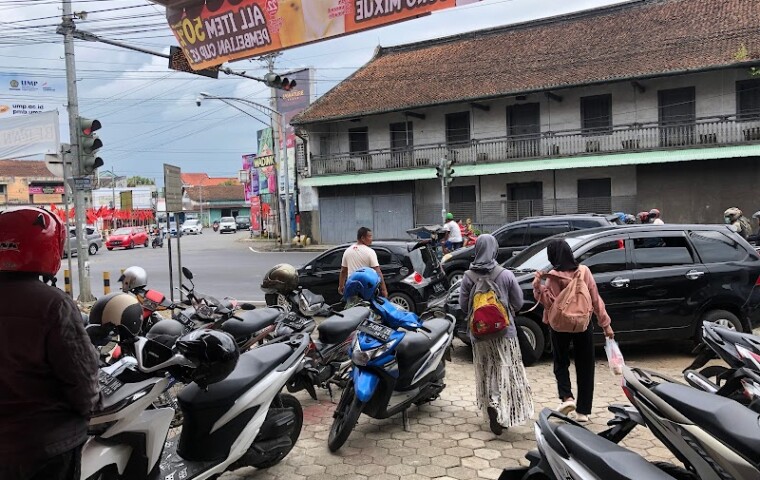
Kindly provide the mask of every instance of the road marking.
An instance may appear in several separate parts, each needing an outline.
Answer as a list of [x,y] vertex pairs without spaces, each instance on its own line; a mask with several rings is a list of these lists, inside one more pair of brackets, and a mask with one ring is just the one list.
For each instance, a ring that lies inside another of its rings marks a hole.
[[249,246],[250,247],[248,247],[251,252],[256,253],[263,253],[256,250]]

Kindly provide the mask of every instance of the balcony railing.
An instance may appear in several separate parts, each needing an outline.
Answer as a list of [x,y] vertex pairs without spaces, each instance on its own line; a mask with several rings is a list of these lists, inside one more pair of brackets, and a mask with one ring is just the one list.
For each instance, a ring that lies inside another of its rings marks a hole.
[[442,157],[456,160],[457,164],[483,164],[518,161],[541,158],[552,158],[609,153],[620,153],[760,143],[760,118],[738,121],[735,116],[700,117],[693,122],[665,125],[660,123],[619,125],[601,132],[577,130],[549,131],[531,135],[478,139],[462,144],[443,144],[421,145],[402,150],[380,149],[357,154],[347,153],[313,156],[311,160],[311,175],[315,176],[347,173],[431,167],[436,166]]

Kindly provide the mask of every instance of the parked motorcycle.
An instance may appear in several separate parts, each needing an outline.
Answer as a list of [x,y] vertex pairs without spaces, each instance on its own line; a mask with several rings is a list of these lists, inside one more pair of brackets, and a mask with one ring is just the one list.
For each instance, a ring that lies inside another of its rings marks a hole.
[[295,336],[283,342],[275,342],[241,355],[235,368],[227,378],[211,385],[190,384],[179,394],[179,405],[187,419],[179,438],[167,438],[174,412],[172,408],[149,408],[169,383],[166,373],[181,374],[203,366],[202,360],[190,360],[181,340],[171,348],[143,337],[130,337],[129,332],[119,329],[120,337],[134,343],[135,357],[125,357],[116,364],[100,370],[99,379],[104,398],[102,409],[94,414],[90,422],[90,435],[82,450],[81,479],[112,477],[128,479],[162,478],[205,479],[215,477],[226,471],[248,466],[265,469],[279,462],[290,452],[299,436],[303,422],[302,407],[295,397],[280,392],[290,377],[298,370],[309,343],[307,335]]

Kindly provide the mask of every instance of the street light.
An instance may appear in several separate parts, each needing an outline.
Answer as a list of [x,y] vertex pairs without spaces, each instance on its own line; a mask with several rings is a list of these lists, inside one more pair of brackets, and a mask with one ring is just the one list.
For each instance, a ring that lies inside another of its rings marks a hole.
[[[201,91],[196,99],[196,104],[199,108],[202,104],[203,99],[218,100],[223,102],[252,118],[266,124],[257,117],[231,102],[239,102],[251,107],[269,116],[270,118],[270,129],[272,127],[275,158],[276,165],[280,166],[280,161],[284,159],[283,177],[284,183],[284,215],[280,215],[281,219],[281,231],[283,234],[283,241],[289,244],[291,236],[290,227],[290,212],[289,167],[285,148],[280,149],[278,129],[286,130],[283,124],[284,117],[280,112],[272,108],[256,102],[244,98],[221,96],[217,96]],[[275,116],[277,119],[277,124],[278,128],[274,126]],[[279,198],[278,205],[280,205]]]

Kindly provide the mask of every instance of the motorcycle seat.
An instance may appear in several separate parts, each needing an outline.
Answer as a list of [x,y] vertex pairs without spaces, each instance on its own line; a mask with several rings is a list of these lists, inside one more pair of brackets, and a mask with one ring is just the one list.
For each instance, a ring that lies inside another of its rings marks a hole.
[[756,464],[760,464],[760,414],[755,412],[733,400],[702,391],[683,385],[671,383],[662,383],[652,388],[653,392],[691,421],[744,457]]
[[440,318],[435,318],[424,323],[424,327],[431,331],[430,333],[422,331],[407,332],[397,348],[396,353],[399,364],[403,366],[410,365],[421,358],[424,353],[428,351],[437,341],[445,335],[451,325],[451,321]]
[[222,325],[221,329],[236,338],[248,336],[253,334],[275,323],[282,313],[279,309],[273,308],[262,308],[254,310],[243,311],[239,313],[234,317],[226,321]]
[[193,382],[176,395],[184,411],[187,407],[192,410],[217,407],[234,404],[236,400],[267,375],[278,367],[292,354],[293,350],[290,346],[282,343],[264,345],[241,355],[233,372],[225,379],[209,386],[206,392]]
[[342,316],[334,315],[327,318],[317,327],[320,342],[327,344],[335,344],[343,342],[370,314],[370,309],[359,306],[350,308],[341,312]]
[[324,304],[325,300],[322,295],[316,294],[307,289],[303,289],[301,293],[307,302],[311,307],[311,305]]
[[673,478],[648,462],[641,456],[601,437],[594,433],[584,428],[568,424],[563,424],[554,429],[557,437],[572,456],[600,478],[607,480],[673,480]]

